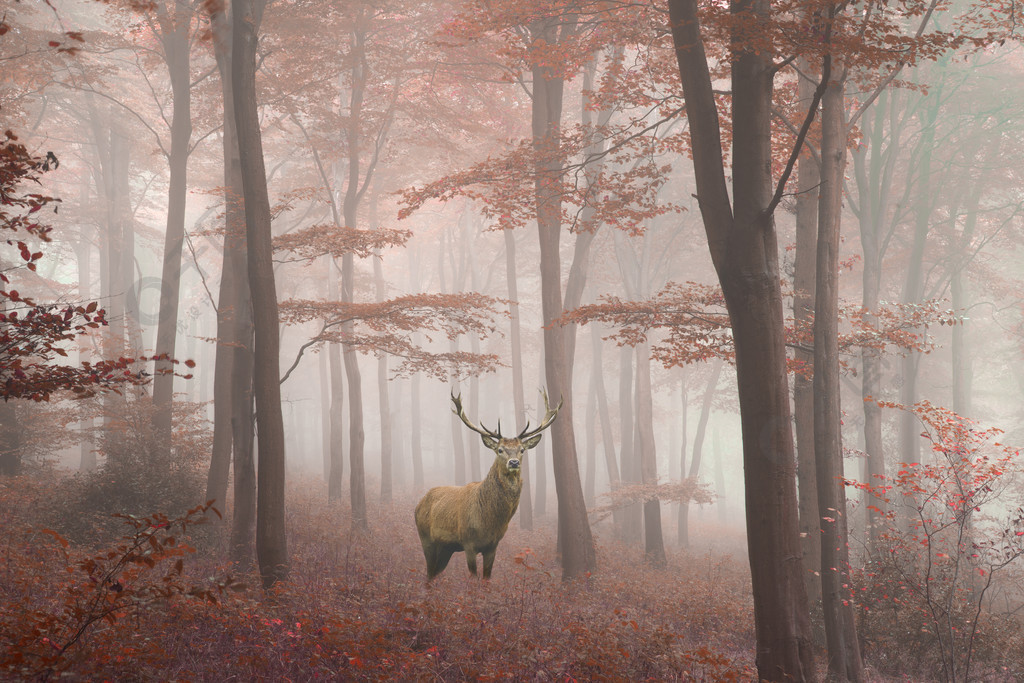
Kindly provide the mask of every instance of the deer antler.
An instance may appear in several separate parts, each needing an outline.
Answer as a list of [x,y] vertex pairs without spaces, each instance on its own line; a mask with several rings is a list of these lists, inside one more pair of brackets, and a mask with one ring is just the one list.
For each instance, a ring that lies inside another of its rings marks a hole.
[[500,433],[500,420],[497,431],[492,431],[488,429],[476,426],[468,419],[464,412],[461,402],[461,393],[458,397],[452,394],[451,399],[455,407],[453,411],[461,420],[463,423],[473,431],[484,436],[500,440],[503,438]]
[[555,419],[563,403],[562,398],[554,409],[550,408],[546,390],[542,390],[545,407],[545,415],[537,429],[529,430],[529,421],[517,438],[521,440],[529,438],[538,434],[551,425]]

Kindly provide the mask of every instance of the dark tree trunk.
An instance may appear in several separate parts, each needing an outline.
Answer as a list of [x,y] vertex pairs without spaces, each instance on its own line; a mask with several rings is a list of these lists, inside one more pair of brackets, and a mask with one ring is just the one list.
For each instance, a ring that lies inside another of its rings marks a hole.
[[255,85],[256,46],[265,0],[232,0],[233,30],[232,68],[233,97],[244,191],[243,195],[247,229],[249,279],[252,301],[255,343],[253,386],[256,406],[256,421],[259,432],[259,458],[257,488],[256,552],[264,587],[287,578],[289,568],[285,524],[285,469],[284,432],[281,408],[278,310],[271,244],[271,217],[264,164]]
[[248,280],[245,214],[241,199],[243,193],[231,81],[231,25],[224,6],[211,16],[214,40],[215,55],[220,76],[223,107],[223,136],[222,151],[224,162],[225,235],[222,262],[222,273],[217,314],[217,340],[214,376],[214,433],[210,468],[208,474],[206,499],[215,501],[220,510],[225,510],[230,466],[232,460],[234,419],[244,420],[251,410],[237,410],[231,401],[236,392],[234,364],[247,355],[251,363],[251,340],[246,353],[240,351],[241,345],[252,337]]
[[[777,240],[773,218],[768,209],[772,196],[770,111],[774,69],[769,56],[746,48],[738,35],[731,54],[732,82],[733,203],[727,189],[717,107],[702,40],[696,0],[668,0],[670,20],[687,109],[698,199],[712,257],[731,318],[735,347],[743,449],[748,549],[753,593],[758,674],[761,679],[803,681],[815,678],[812,645],[799,537],[794,443],[792,431]],[[736,0],[731,10],[741,17],[764,17],[771,8],[766,0]]]
[[830,676],[838,680],[859,681],[863,680],[863,668],[855,626],[852,581],[849,553],[841,423],[838,327],[838,305],[839,253],[843,179],[846,162],[846,130],[844,118],[845,74],[839,64],[830,65],[831,56],[826,55],[822,75],[827,81],[822,103],[821,182],[819,192],[819,203],[814,316],[814,367],[813,382],[814,404],[814,444],[821,551],[821,591]]

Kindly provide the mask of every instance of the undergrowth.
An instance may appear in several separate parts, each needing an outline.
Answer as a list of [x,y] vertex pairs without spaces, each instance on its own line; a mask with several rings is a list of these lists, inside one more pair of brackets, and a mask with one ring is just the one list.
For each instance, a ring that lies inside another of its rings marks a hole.
[[[561,583],[551,530],[522,531],[514,524],[500,546],[493,579],[484,583],[469,577],[461,555],[428,587],[410,504],[379,508],[369,535],[352,535],[344,506],[329,506],[313,481],[291,487],[288,516],[291,574],[288,581],[265,593],[256,575],[223,565],[218,554],[195,552],[191,527],[201,508],[186,521],[157,516],[124,519],[124,538],[101,549],[79,546],[37,525],[32,510],[41,509],[48,489],[24,478],[0,481],[0,678],[91,680],[526,680],[637,680],[734,681],[754,679],[752,613],[744,560],[725,556],[676,554],[664,570],[644,566],[641,552],[598,535],[599,571],[572,584]],[[215,516],[207,525],[225,533]],[[209,546],[209,528],[199,546]]]

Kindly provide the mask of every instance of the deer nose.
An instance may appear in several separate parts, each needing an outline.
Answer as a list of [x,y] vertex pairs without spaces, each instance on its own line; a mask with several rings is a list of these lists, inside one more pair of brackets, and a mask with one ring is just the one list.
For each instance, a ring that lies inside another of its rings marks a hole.
[[507,465],[508,469],[518,469],[520,466],[520,460],[516,458],[508,459]]

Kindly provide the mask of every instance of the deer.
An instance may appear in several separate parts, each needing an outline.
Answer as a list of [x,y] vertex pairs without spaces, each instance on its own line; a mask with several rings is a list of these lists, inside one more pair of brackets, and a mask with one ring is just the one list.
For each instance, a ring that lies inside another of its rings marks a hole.
[[542,432],[553,423],[562,405],[562,401],[552,410],[549,405],[547,393],[543,392],[545,414],[538,426],[531,430],[529,422],[515,438],[506,438],[501,435],[500,419],[494,431],[474,425],[466,416],[459,396],[452,395],[453,411],[468,428],[480,435],[485,446],[495,452],[495,459],[484,481],[470,483],[464,486],[443,486],[430,489],[419,502],[415,510],[415,520],[426,562],[428,583],[445,569],[453,553],[464,551],[469,572],[477,577],[477,554],[483,555],[483,580],[490,579],[497,547],[518,507],[522,487],[521,466],[527,451],[536,447],[542,438]]

